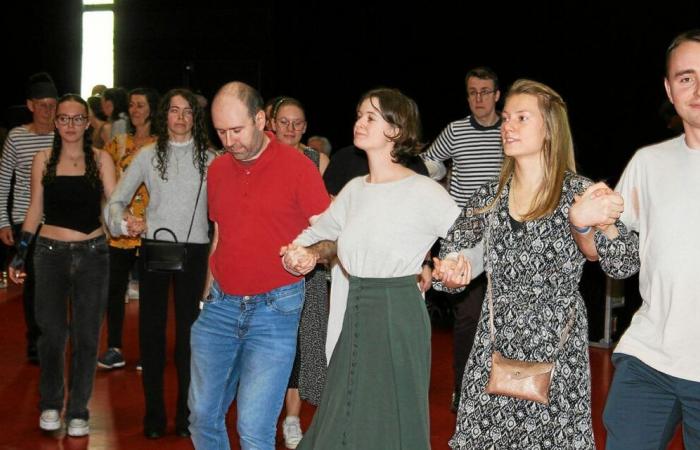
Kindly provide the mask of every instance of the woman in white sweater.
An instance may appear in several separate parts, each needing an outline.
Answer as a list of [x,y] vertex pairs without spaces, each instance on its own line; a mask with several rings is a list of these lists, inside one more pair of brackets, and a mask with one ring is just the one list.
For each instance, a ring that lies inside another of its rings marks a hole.
[[307,265],[316,261],[316,255],[306,247],[322,240],[337,240],[339,259],[350,275],[350,288],[342,332],[329,366],[328,381],[312,425],[298,448],[304,449],[355,448],[384,450],[397,449],[428,449],[430,445],[428,410],[428,396],[430,361],[430,325],[423,299],[415,281],[427,253],[437,238],[445,235],[461,211],[444,189],[435,182],[408,169],[400,163],[419,151],[419,115],[414,101],[395,89],[376,89],[365,94],[359,103],[354,131],[354,144],[368,154],[370,174],[350,181],[316,223],[301,234],[289,248],[283,262],[291,270],[304,271]]

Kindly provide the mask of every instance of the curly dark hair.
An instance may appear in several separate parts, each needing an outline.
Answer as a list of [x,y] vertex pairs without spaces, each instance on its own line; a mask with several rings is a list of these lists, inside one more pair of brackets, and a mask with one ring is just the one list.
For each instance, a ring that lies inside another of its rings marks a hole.
[[193,162],[200,172],[200,177],[204,178],[206,172],[208,156],[207,153],[210,147],[205,119],[206,115],[204,110],[200,105],[194,93],[187,89],[177,88],[169,91],[164,95],[159,104],[155,122],[157,139],[156,148],[156,166],[162,180],[167,181],[168,150],[169,135],[167,118],[171,100],[174,96],[179,96],[185,99],[193,111],[193,124],[192,133],[194,141],[195,151],[193,157]]
[[399,130],[397,136],[387,136],[387,138],[394,142],[394,148],[391,153],[394,162],[406,165],[416,156],[420,153],[424,145],[421,141],[421,123],[418,108],[415,101],[398,90],[391,88],[378,88],[369,91],[363,95],[358,103],[358,108],[367,99],[378,110],[385,121]]
[[[103,188],[100,176],[99,169],[88,135],[84,135],[83,142],[83,148],[85,164],[85,175],[89,183],[97,188],[101,193]],[[57,167],[63,146],[62,139],[59,132],[55,132],[52,147],[51,155],[47,163],[42,180],[42,185],[47,186],[55,180]],[[57,111],[62,103],[69,102],[75,102],[83,105],[85,117],[88,117],[88,103],[81,97],[78,94],[68,93],[59,98],[57,105]]]

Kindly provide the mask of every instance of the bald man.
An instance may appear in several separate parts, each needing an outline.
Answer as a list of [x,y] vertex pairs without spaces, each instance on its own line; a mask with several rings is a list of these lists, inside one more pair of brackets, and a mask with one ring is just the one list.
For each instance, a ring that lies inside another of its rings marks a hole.
[[213,449],[230,448],[224,417],[233,400],[237,399],[238,429],[241,449],[274,450],[277,419],[280,413],[295,354],[298,325],[304,298],[304,279],[287,272],[281,264],[279,251],[309,225],[311,220],[327,208],[330,201],[319,172],[310,160],[293,148],[276,140],[273,134],[265,131],[265,116],[262,99],[257,91],[244,83],[232,82],[222,86],[212,102],[212,123],[226,151],[210,165],[207,178],[209,215],[214,224],[214,231],[207,286],[201,314],[191,330],[192,374],[189,399],[192,438],[196,449]]

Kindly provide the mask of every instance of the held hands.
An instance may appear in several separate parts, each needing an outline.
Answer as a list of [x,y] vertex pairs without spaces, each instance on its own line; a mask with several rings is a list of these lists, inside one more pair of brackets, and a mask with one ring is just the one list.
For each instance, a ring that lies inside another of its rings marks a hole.
[[618,219],[624,210],[624,202],[622,196],[618,193],[613,191],[603,182],[592,184],[583,194],[575,196],[574,203],[571,207],[569,213],[569,220],[571,224],[577,227],[582,227],[593,226],[604,231]]
[[305,275],[313,270],[317,263],[319,255],[311,251],[306,247],[299,246],[292,243],[285,246],[281,247],[280,252],[283,267],[290,273],[297,276],[301,275]]
[[464,255],[460,254],[456,259],[451,258],[442,260],[433,257],[434,267],[432,275],[433,279],[441,281],[445,287],[452,289],[464,287],[471,281],[471,264],[465,259]]
[[129,213],[125,215],[126,224],[126,228],[128,236],[137,237],[141,235],[146,229],[146,224],[144,219],[140,217],[137,217]]

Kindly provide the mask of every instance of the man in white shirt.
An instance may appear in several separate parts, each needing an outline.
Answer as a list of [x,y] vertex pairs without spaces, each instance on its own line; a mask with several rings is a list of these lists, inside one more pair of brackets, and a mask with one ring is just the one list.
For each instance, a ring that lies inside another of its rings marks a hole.
[[682,34],[675,38],[666,53],[665,91],[683,122],[684,132],[681,136],[639,150],[630,161],[616,189],[624,197],[626,208],[621,219],[628,228],[639,233],[640,249],[640,292],[643,302],[612,355],[616,369],[604,413],[608,450],[637,450],[665,448],[682,420],[685,449],[700,449],[700,325],[700,297],[697,280],[700,273],[697,255],[700,251],[700,235],[694,227],[700,222],[700,69],[700,28]]

